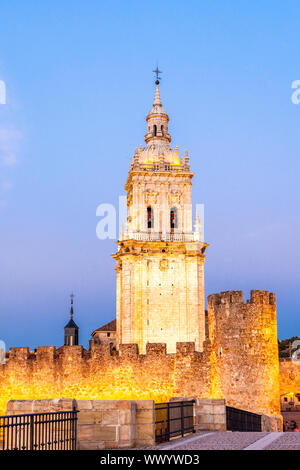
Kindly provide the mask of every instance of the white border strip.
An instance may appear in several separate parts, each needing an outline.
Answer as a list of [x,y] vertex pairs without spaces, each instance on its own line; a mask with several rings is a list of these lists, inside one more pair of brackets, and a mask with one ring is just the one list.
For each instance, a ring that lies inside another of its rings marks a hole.
[[242,450],[262,450],[269,446],[272,442],[278,439],[282,436],[282,432],[272,432],[267,434],[267,435],[256,441],[247,447]]

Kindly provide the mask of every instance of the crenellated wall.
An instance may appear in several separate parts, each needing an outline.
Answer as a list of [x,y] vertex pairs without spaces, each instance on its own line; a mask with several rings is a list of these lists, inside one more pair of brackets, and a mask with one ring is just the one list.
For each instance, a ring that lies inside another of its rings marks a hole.
[[137,354],[137,345],[120,345],[120,350],[111,355],[109,345],[93,345],[90,351],[86,351],[80,346],[68,346],[57,349],[53,347],[38,347],[36,353],[30,353],[29,348],[11,348],[6,364],[0,365],[0,415],[5,414],[5,407],[8,400],[13,399],[56,398],[73,398],[79,400],[121,400],[146,400],[165,401],[173,396],[180,395],[186,396],[195,394],[201,398],[211,396],[209,359],[210,349],[209,343],[205,343],[205,352],[195,352],[194,343],[178,343],[176,354],[166,354],[166,344],[148,344],[146,355]]
[[[72,398],[78,400],[153,400],[157,402],[166,401],[175,396],[191,396],[208,399],[217,398],[225,399],[228,405],[254,412],[276,416],[280,415],[279,369],[275,295],[265,291],[251,291],[250,299],[244,304],[242,291],[231,291],[210,295],[208,299],[208,321],[209,339],[204,342],[202,352],[195,351],[195,343],[189,342],[177,343],[175,353],[167,353],[165,343],[147,343],[146,354],[138,354],[138,346],[134,344],[121,344],[118,351],[111,351],[110,345],[92,345],[89,352],[80,346],[70,346],[57,349],[53,347],[38,347],[35,353],[30,352],[28,348],[11,348],[5,365],[0,365],[0,415],[4,414],[7,401],[12,399],[61,398]],[[284,392],[296,389],[300,383],[299,375],[295,365],[281,363],[281,387]]]
[[245,409],[250,411],[280,416],[279,369],[277,334],[276,305],[275,294],[264,291],[252,290],[249,299],[244,304],[242,291],[231,291],[210,295],[208,299],[208,312],[209,336],[212,345],[211,362],[213,370],[214,386],[220,397],[225,397],[228,405]]

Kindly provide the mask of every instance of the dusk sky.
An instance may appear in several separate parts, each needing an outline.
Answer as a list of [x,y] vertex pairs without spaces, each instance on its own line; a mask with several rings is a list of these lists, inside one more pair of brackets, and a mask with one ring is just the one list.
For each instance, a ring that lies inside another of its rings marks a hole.
[[69,317],[69,294],[74,291],[74,318],[80,328],[80,343],[87,347],[91,331],[115,318],[115,278],[114,261],[110,255],[116,251],[116,240],[99,240],[96,236],[96,208],[102,203],[118,204],[118,197],[125,194],[124,186],[135,147],[144,143],[146,113],[151,109],[155,90],[153,69],[158,65],[163,72],[160,89],[163,105],[170,117],[171,146],[179,145],[180,157],[188,148],[193,177],[193,202],[205,204],[205,240],[209,245],[205,267],[206,295],[226,290],[243,290],[247,299],[251,289],[271,290],[277,297],[279,339],[300,335],[299,297],[300,259],[299,240],[300,106],[292,102],[293,82],[300,79],[300,1],[227,2],[223,0],[145,1],[53,0],[49,2],[26,0],[2,0],[0,7],[0,80],[6,84],[6,104],[0,104],[0,337],[8,347],[16,346],[63,345],[63,328]]

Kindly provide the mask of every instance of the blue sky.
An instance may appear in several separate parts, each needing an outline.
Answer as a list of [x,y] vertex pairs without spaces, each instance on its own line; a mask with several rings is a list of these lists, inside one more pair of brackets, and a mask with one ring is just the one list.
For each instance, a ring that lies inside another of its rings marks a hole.
[[208,244],[206,267],[206,294],[232,289],[243,290],[246,298],[251,288],[275,291],[277,297],[279,338],[300,335],[298,304],[300,269],[299,240],[299,132],[300,106],[292,103],[292,82],[300,78],[299,32],[300,28],[300,6],[298,1],[189,1],[168,0],[136,1],[56,0],[37,2],[30,0],[2,0],[0,7],[0,78],[7,87],[7,104],[0,106],[0,337],[9,346],[62,345],[63,328],[68,319],[70,291],[75,291],[75,319],[80,327],[80,342],[86,347],[91,331],[115,317],[115,279],[114,262],[110,256],[116,249],[115,240],[99,241],[96,236],[96,207],[103,202],[117,204],[119,195],[125,194],[124,186],[134,148],[143,142],[146,115],[151,107],[154,93],[153,69],[157,62],[163,71],[161,94],[164,106],[170,117],[170,132],[182,155],[188,148],[194,173],[193,201],[205,204],[205,238]]

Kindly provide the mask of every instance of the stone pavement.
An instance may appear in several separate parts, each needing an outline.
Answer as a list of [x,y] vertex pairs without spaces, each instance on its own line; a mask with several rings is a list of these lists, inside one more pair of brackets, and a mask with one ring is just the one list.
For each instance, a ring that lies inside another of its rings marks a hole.
[[271,433],[261,432],[202,432],[198,434],[186,437],[182,439],[175,440],[150,448],[157,450],[230,450],[300,450],[300,433],[283,433],[275,432]]
[[280,432],[281,436],[278,440],[275,441],[266,448],[266,450],[300,450],[300,433],[296,432],[288,432],[286,433],[281,433]]

